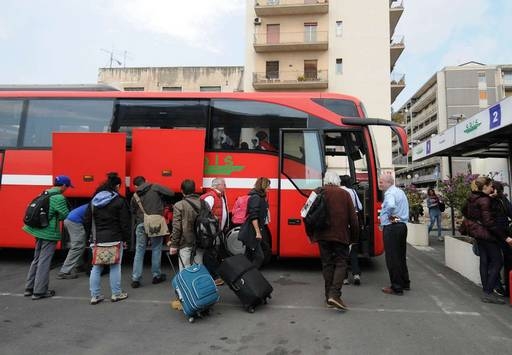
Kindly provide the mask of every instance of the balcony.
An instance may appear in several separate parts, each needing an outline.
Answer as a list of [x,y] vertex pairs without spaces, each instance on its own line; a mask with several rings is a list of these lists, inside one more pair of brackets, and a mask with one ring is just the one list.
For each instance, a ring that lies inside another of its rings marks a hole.
[[404,11],[403,1],[401,0],[396,0],[398,1],[393,1],[390,6],[390,35],[393,36],[396,27]]
[[393,103],[398,95],[400,94],[405,87],[405,74],[396,73],[392,73],[391,76],[391,83],[390,81],[391,87],[391,103]]
[[404,36],[402,36],[398,38],[394,38],[391,40],[390,49],[390,64],[391,70],[393,69],[398,59],[404,50],[405,48],[404,40]]
[[308,73],[293,71],[279,71],[279,73],[271,73],[257,72],[253,73],[253,86],[255,90],[278,90],[301,89],[328,89],[328,70],[319,70],[315,73],[311,72],[306,72]]
[[329,10],[328,0],[255,0],[255,12],[257,16],[275,16],[292,15],[315,14],[327,14]]
[[328,31],[316,31],[314,32],[291,32],[271,33],[267,32],[257,33],[254,34],[254,48],[257,53],[269,52],[298,51],[324,51],[328,49]]

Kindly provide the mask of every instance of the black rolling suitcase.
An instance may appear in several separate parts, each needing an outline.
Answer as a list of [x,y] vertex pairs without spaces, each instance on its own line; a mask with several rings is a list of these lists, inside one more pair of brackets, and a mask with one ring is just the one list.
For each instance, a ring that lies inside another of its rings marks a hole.
[[273,288],[257,268],[243,255],[235,255],[224,260],[219,267],[217,271],[222,278],[236,294],[248,312],[253,313],[256,307],[261,304],[266,304],[271,295]]

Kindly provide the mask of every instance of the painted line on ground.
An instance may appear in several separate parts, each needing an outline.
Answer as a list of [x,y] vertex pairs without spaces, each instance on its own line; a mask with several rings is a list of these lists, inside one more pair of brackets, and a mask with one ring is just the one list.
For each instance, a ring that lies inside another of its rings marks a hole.
[[[446,314],[446,311],[424,310],[394,309],[380,308],[373,308],[351,307],[349,305],[348,310],[353,311],[371,313],[392,313],[415,314]],[[285,310],[324,310],[328,308],[325,306],[312,306],[290,305],[280,305],[266,304],[265,308]],[[172,300],[145,300],[127,299],[122,301],[124,303],[153,304],[158,304],[169,305]],[[89,302],[91,298],[85,297],[57,296],[53,296],[52,299],[59,300],[72,300]],[[237,303],[225,303],[221,302],[214,305],[217,307],[240,308],[243,306]],[[482,316],[477,312],[462,312],[450,311],[450,314],[465,316]],[[20,293],[0,292],[0,296],[7,297],[25,297]],[[108,303],[108,297],[104,300]]]

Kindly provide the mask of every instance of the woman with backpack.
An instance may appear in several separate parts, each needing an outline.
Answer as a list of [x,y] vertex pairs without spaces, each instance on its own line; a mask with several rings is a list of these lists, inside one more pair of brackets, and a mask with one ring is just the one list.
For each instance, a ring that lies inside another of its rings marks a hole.
[[265,258],[261,243],[264,242],[264,237],[268,237],[268,231],[266,226],[269,222],[269,214],[267,198],[267,191],[270,186],[270,180],[265,177],[259,177],[256,181],[252,190],[248,193],[249,197],[247,207],[247,218],[240,230],[238,238],[246,247],[245,252],[246,257],[259,269],[262,265]]
[[442,203],[432,187],[427,190],[427,205],[429,212],[430,223],[428,228],[429,235],[432,230],[435,222],[437,226],[438,241],[442,241],[445,239],[441,235],[442,231],[441,222],[441,212],[442,212],[440,207]]

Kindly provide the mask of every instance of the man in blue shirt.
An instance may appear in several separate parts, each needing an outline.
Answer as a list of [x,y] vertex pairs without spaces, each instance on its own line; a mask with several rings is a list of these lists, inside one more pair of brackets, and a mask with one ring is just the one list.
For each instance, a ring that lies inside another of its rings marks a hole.
[[389,287],[382,288],[383,293],[395,295],[403,295],[403,290],[410,290],[410,282],[406,259],[406,249],[407,227],[406,223],[409,219],[409,205],[405,193],[394,185],[394,179],[392,175],[388,174],[382,174],[379,178],[379,187],[384,193],[384,199],[381,210],[380,217],[380,226],[383,231],[385,256],[391,283]]

